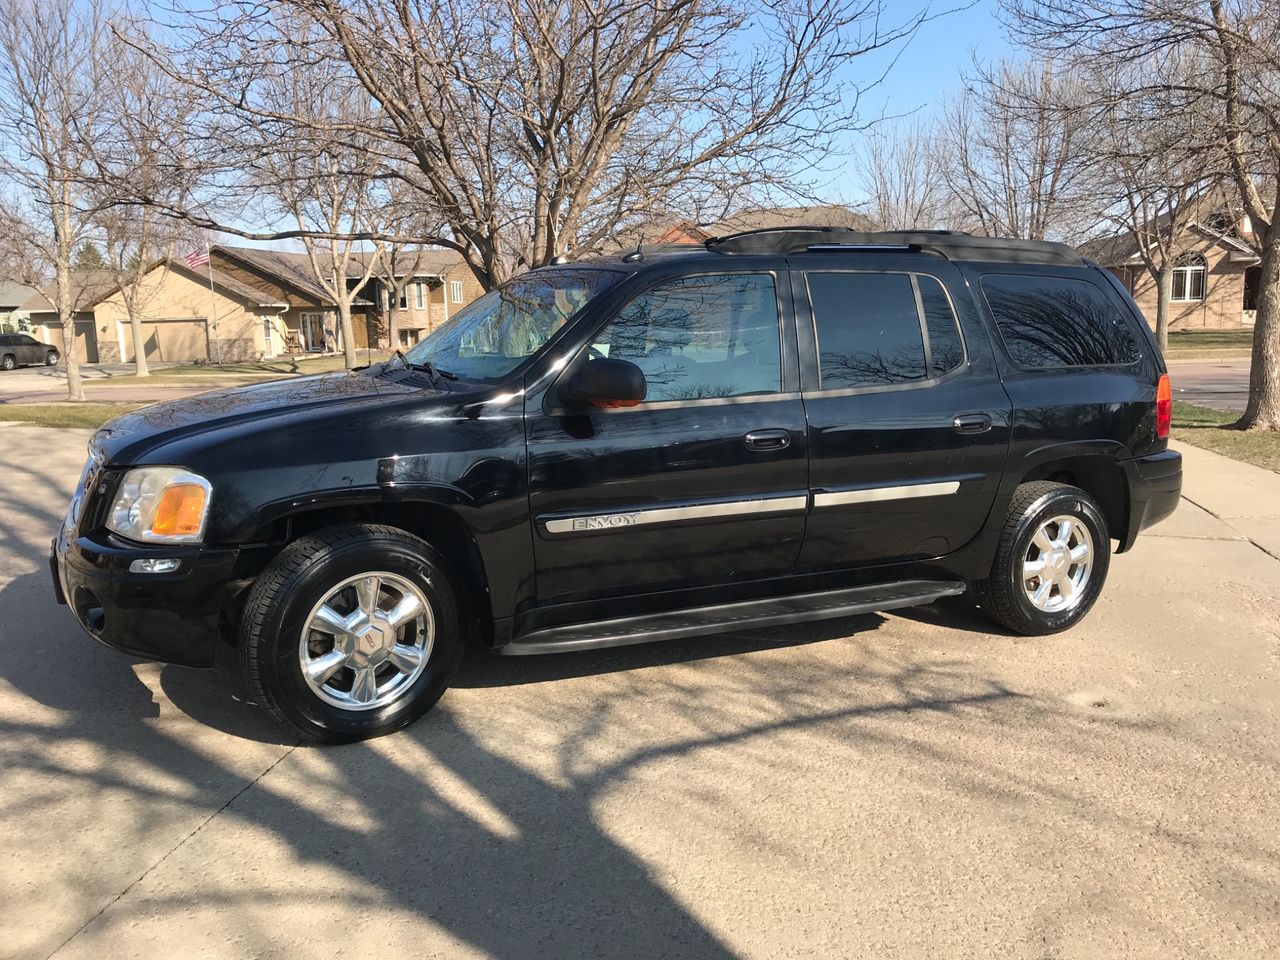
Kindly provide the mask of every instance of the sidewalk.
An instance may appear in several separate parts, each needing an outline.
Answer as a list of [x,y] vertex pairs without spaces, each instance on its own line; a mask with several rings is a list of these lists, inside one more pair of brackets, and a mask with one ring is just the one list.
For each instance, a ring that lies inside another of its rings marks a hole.
[[1182,453],[1184,470],[1182,494],[1185,500],[1201,508],[1270,555],[1280,560],[1280,474],[1225,457],[1191,445],[1171,441],[1170,446]]

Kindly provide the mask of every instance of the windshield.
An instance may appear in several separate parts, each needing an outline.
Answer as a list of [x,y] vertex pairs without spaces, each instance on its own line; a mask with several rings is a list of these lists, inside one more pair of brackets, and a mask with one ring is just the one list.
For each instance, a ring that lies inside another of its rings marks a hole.
[[427,364],[466,379],[495,379],[503,376],[541,348],[572,315],[625,274],[610,270],[565,268],[539,271],[521,276],[479,298],[404,354],[408,363]]

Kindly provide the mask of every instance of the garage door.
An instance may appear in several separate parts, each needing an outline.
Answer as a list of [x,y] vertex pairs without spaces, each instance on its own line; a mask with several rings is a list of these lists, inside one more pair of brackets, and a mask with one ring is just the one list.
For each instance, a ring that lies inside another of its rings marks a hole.
[[[99,363],[96,333],[93,321],[89,320],[77,320],[74,325],[76,334],[76,358],[79,363]],[[45,323],[47,331],[47,341],[55,346],[65,355],[66,351],[62,327],[60,323],[54,321]]]
[[[142,323],[145,342],[145,352],[148,360],[165,361],[188,361],[209,359],[205,320],[176,319],[147,321]],[[132,349],[130,345],[130,360],[132,360]]]

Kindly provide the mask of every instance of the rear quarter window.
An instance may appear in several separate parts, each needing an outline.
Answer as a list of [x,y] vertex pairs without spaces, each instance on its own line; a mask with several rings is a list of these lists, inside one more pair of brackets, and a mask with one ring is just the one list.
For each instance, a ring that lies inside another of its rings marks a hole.
[[1104,291],[1088,281],[1067,278],[1025,275],[988,275],[981,278],[982,289],[1010,357],[1019,368],[1028,369],[1129,365],[1140,358],[1137,342],[1125,317]]

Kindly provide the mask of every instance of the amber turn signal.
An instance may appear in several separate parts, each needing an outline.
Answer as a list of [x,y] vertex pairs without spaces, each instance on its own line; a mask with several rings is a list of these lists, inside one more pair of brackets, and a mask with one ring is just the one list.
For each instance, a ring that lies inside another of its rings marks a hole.
[[172,484],[165,488],[158,501],[151,526],[151,533],[164,536],[192,536],[200,533],[207,493],[201,485],[188,483]]

